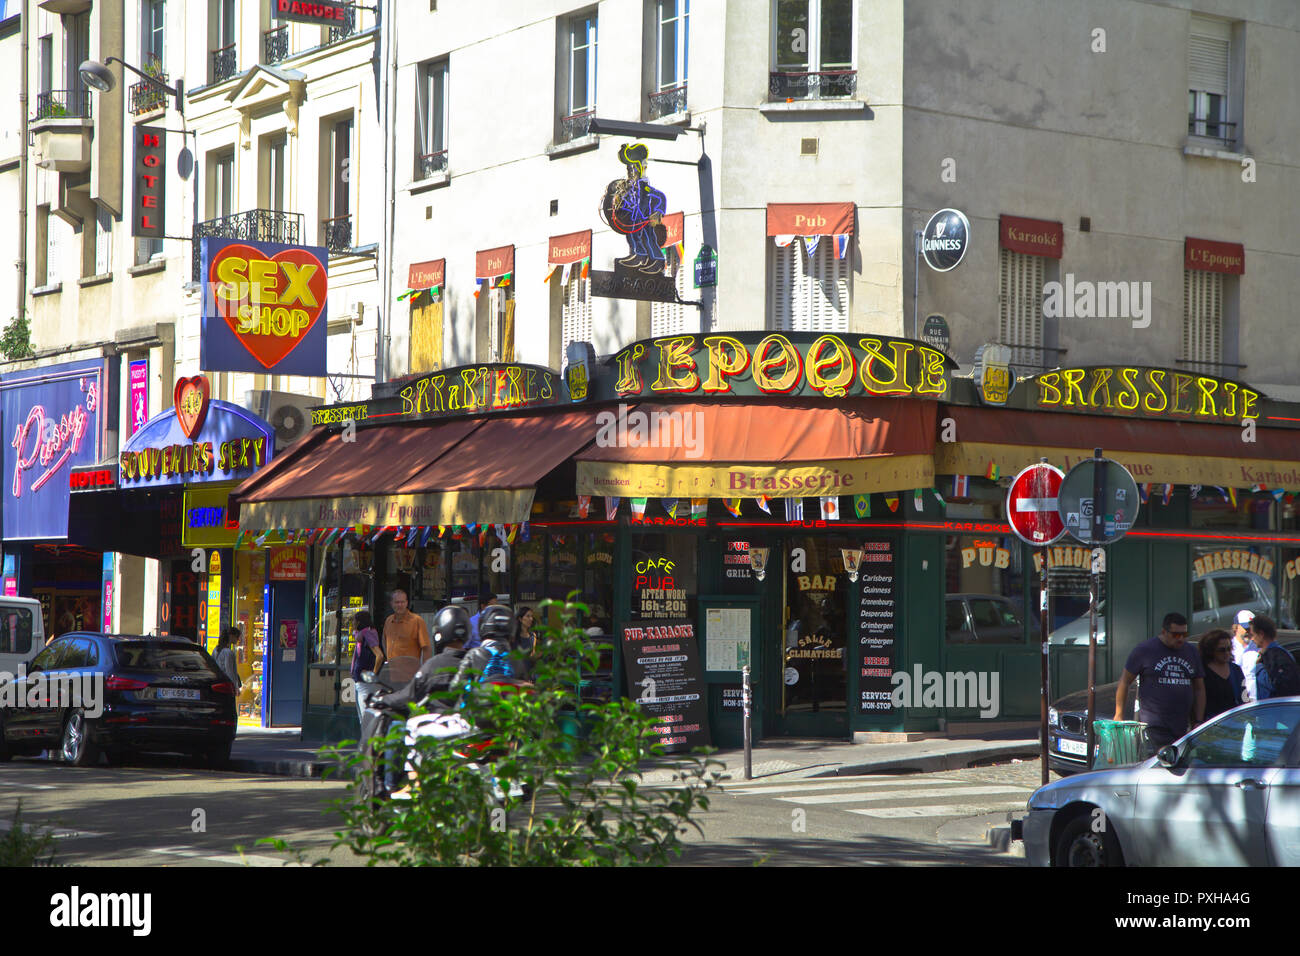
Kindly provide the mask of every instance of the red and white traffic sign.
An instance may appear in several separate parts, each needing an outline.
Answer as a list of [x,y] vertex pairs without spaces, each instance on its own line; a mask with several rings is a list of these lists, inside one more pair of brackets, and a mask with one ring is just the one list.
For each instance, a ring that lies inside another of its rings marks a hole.
[[1064,475],[1062,471],[1051,465],[1040,463],[1027,467],[1018,473],[1012,483],[1007,496],[1007,511],[1009,523],[1019,538],[1032,545],[1048,545],[1060,539],[1067,531],[1058,511],[1058,497]]

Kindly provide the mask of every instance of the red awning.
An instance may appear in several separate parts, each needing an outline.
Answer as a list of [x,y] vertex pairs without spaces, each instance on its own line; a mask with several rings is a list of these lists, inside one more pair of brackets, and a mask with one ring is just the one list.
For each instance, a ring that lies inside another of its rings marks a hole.
[[437,287],[441,287],[444,283],[445,269],[445,258],[418,263],[412,263],[409,268],[408,279],[408,288],[416,290],[426,290]]
[[512,244],[492,249],[479,251],[476,257],[476,278],[483,279],[497,278],[514,271],[514,256],[515,248]]
[[767,206],[767,236],[790,235],[804,236],[813,235],[840,235],[853,233],[854,205],[850,202],[834,203],[810,203],[798,204],[774,203]]
[[592,230],[587,230],[563,235],[551,237],[548,249],[548,264],[559,265],[576,263],[590,257],[592,253]]

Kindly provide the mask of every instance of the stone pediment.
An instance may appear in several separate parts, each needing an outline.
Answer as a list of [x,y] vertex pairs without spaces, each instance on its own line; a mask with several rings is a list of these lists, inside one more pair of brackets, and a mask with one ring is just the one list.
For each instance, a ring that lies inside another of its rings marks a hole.
[[249,146],[247,136],[252,116],[278,111],[284,112],[289,120],[291,135],[297,135],[299,107],[304,99],[306,82],[306,75],[298,71],[278,69],[264,65],[258,65],[247,73],[227,96],[228,102],[241,113],[241,127],[244,134],[244,146]]

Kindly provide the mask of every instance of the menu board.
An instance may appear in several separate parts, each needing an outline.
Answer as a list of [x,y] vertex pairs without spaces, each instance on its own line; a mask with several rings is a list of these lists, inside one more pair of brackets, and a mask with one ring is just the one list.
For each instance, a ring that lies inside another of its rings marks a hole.
[[637,701],[644,712],[657,718],[653,742],[661,744],[668,754],[711,744],[704,684],[702,680],[694,624],[687,619],[641,621],[621,628],[628,695]]
[[859,591],[859,644],[860,672],[859,677],[860,713],[879,715],[893,712],[892,702],[896,616],[896,557],[892,540],[866,541],[863,546],[864,556],[860,566]]

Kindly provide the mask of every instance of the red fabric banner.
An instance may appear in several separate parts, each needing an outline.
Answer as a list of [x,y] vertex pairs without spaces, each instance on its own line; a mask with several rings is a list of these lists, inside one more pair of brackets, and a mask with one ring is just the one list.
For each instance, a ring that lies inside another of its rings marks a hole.
[[557,265],[576,263],[591,256],[592,242],[592,230],[578,232],[551,237],[549,243],[548,264]]
[[807,236],[812,235],[837,235],[853,233],[854,205],[850,202],[840,203],[793,204],[767,204],[767,236],[787,235]]
[[1060,259],[1063,257],[1064,234],[1062,223],[1003,215],[999,218],[999,235],[1001,247],[1017,253]]
[[476,278],[496,278],[514,271],[514,245],[507,245],[493,249],[478,251],[476,258]]
[[1230,243],[1187,237],[1185,241],[1185,268],[1197,271],[1206,271],[1241,275],[1244,274],[1244,245],[1237,243]]
[[408,288],[416,290],[426,290],[443,285],[445,276],[445,258],[418,263],[412,263],[409,268]]

